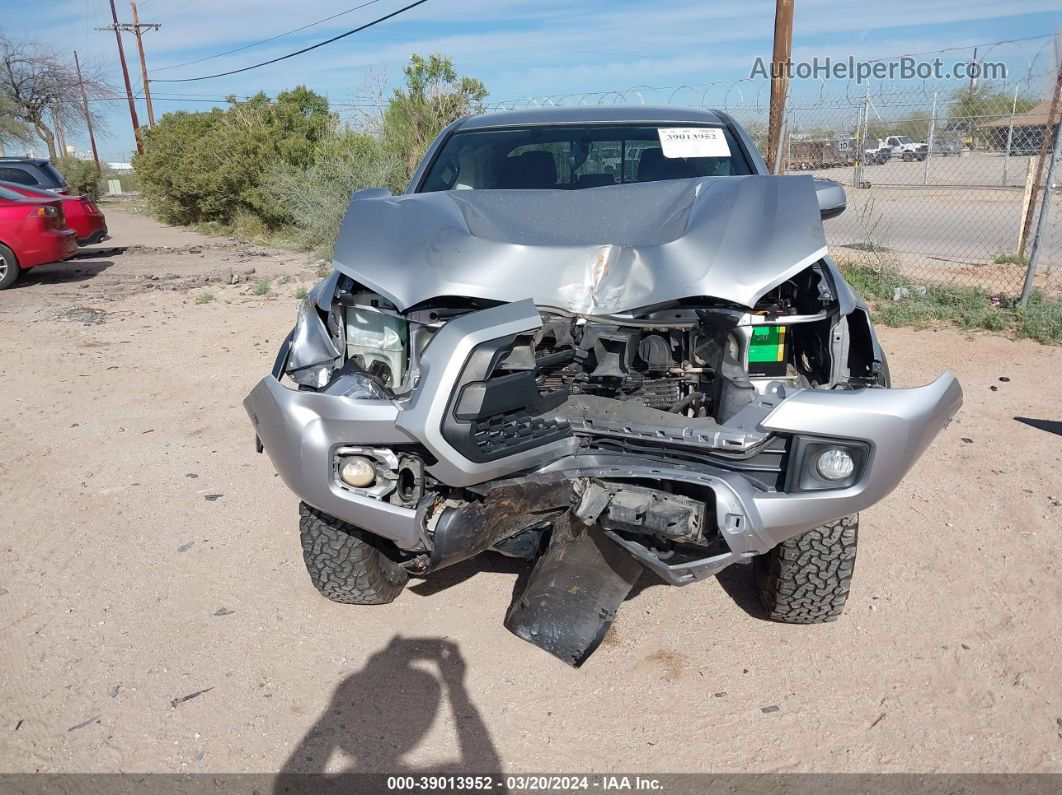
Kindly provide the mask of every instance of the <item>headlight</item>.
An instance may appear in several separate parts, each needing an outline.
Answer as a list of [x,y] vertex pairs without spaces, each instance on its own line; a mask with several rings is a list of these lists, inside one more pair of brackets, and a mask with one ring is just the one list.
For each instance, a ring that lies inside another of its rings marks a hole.
[[371,376],[353,369],[352,363],[348,363],[335,377],[333,381],[323,390],[325,394],[338,395],[355,400],[388,400],[392,397],[381,384]]
[[854,471],[855,466],[851,455],[844,449],[835,447],[826,450],[819,454],[815,466],[819,475],[830,481],[839,481],[849,478]]
[[285,368],[286,374],[299,384],[357,399],[387,399],[389,387],[398,387],[403,383],[406,373],[408,322],[392,310],[384,307],[385,299],[374,293],[363,292],[344,297],[343,301],[336,301],[334,279],[328,279],[314,287],[300,305]]
[[345,311],[346,337],[349,358],[386,387],[397,388],[402,384],[405,376],[407,355],[408,321],[380,308],[386,299],[375,293],[363,292],[352,294],[353,306],[348,306]]

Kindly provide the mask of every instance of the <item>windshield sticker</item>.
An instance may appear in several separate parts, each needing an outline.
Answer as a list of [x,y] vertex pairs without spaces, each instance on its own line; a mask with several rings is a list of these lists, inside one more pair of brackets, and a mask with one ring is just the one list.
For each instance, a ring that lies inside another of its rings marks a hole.
[[664,156],[668,158],[709,157],[729,157],[731,153],[721,128],[657,128]]

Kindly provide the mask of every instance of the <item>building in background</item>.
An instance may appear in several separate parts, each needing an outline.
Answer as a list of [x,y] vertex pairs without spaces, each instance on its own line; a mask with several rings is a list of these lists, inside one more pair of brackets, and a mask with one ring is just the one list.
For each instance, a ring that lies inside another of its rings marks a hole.
[[[1007,116],[979,125],[979,129],[983,131],[990,149],[998,151],[1007,151],[1009,137],[1011,154],[1036,154],[1040,152],[1048,122],[1048,115],[1050,111],[1050,101],[1043,101],[1027,111],[1013,116]],[[1062,105],[1057,110],[1051,125],[1057,129],[1062,115]],[[1009,134],[1013,123],[1013,134]]]

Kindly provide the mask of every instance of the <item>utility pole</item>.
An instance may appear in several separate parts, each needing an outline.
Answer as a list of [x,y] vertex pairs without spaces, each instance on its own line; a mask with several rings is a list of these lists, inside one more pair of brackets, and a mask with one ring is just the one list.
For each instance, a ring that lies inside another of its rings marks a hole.
[[973,52],[972,59],[970,63],[970,79],[969,88],[971,93],[976,89],[977,81],[976,75],[977,61],[977,47],[974,47]]
[[102,171],[95,140],[89,107],[79,63],[77,52],[74,50],[74,57],[78,80],[83,103],[83,109],[93,156],[97,172],[98,177],[102,175]]
[[122,26],[119,24],[114,0],[109,0],[113,24],[96,30],[113,30],[115,34],[127,97],[131,121],[138,155],[142,154],[143,150],[139,133],[139,124],[136,111],[121,35]]
[[149,85],[148,73],[146,65],[145,53],[142,38],[142,29],[153,29],[157,31],[161,25],[154,23],[140,23],[135,0],[130,0],[132,19],[132,25],[121,25],[121,29],[135,33],[137,42],[142,72],[142,79],[148,117],[149,126],[154,126],[155,123]]
[[772,165],[778,162],[782,144],[782,127],[788,84],[788,72],[791,59],[793,23],[794,0],[776,0],[776,9],[772,58],[767,163]]

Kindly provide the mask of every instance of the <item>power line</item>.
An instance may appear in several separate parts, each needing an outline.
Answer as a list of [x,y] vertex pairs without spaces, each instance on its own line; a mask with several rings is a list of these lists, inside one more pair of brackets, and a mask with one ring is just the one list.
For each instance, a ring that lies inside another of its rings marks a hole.
[[[153,101],[158,101],[187,103],[195,102],[217,104],[225,104],[229,103],[229,98],[190,97],[178,95],[153,94]],[[373,108],[385,107],[386,103],[365,102],[361,103],[335,103],[330,106],[332,109]],[[123,102],[128,99],[124,94],[114,96],[101,96],[88,98],[88,103],[119,101]],[[49,104],[57,106],[66,105],[81,106],[80,101],[72,100],[57,100]],[[233,97],[238,100],[249,100],[253,97]]]
[[259,41],[230,50],[194,60],[174,65],[155,68],[153,72],[168,70],[199,63],[221,57],[252,48],[307,29],[376,3],[381,0],[367,0],[369,1],[337,13],[333,15]]
[[369,28],[425,3],[428,0],[417,0],[389,14],[378,18],[358,27],[313,45],[282,56],[249,66],[225,72],[191,78],[154,80],[150,82],[190,82],[221,77],[241,73],[297,56],[329,44]]

